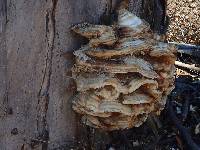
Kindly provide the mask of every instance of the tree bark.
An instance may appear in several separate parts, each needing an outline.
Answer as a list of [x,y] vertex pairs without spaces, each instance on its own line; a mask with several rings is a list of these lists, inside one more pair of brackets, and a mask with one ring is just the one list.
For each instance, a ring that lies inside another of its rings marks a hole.
[[[103,132],[91,129],[79,124],[79,119],[71,109],[71,98],[74,92],[72,86],[72,82],[71,78],[68,74],[73,64],[72,52],[78,48],[83,44],[85,39],[78,37],[70,32],[69,28],[72,24],[76,24],[82,22],[99,23],[100,17],[105,10],[108,0],[99,0],[39,0],[35,1],[20,0],[16,1],[10,0],[1,0],[0,5],[0,95],[0,149],[4,150],[47,149],[56,149],[60,148],[67,149],[73,145],[77,145],[78,141],[85,141],[87,145],[96,147],[96,149],[104,148],[108,141],[108,134]],[[134,5],[130,8],[151,22],[152,12],[150,12],[152,9],[151,1],[137,0],[137,4],[141,4],[141,6]],[[95,143],[102,138],[102,142]],[[136,1],[132,0],[133,5]],[[151,9],[146,8],[151,6]]]

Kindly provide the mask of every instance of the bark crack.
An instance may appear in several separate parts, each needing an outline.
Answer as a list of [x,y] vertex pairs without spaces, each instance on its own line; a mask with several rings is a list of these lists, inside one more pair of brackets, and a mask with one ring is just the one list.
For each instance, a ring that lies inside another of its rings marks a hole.
[[7,0],[1,0],[0,3],[0,33],[6,32],[5,31],[7,20]]
[[52,70],[52,63],[54,44],[56,27],[55,26],[56,23],[55,14],[57,2],[57,0],[50,0],[52,1],[47,1],[47,4],[50,6],[47,8],[45,20],[46,20],[46,38],[47,42],[46,51],[46,57],[44,69],[43,77],[41,85],[38,93],[37,116],[37,139],[39,139],[43,141],[43,142],[39,144],[42,144],[43,149],[47,149],[49,137],[49,132],[48,128],[47,119],[46,120],[47,115],[49,100],[49,91],[51,78]]
[[[7,76],[7,59],[6,54],[7,56],[6,45],[6,32],[7,14],[7,0],[1,0],[0,3],[0,40],[1,54],[0,59],[3,59],[0,62],[0,72],[4,74],[3,75],[0,80],[1,84],[3,83],[2,87],[3,87],[1,91],[0,89],[0,94],[3,94],[1,95],[0,96],[0,118],[2,117],[6,117],[7,115],[13,113],[10,111],[12,111],[8,106],[8,93]],[[3,81],[5,82],[2,82]]]

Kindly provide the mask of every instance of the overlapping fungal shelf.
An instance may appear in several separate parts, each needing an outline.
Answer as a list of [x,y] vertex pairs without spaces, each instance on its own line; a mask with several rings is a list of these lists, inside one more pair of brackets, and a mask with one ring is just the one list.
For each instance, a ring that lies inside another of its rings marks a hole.
[[74,52],[76,62],[72,70],[74,79],[77,85],[78,94],[73,98],[73,109],[78,113],[82,115],[82,120],[85,124],[95,128],[100,128],[106,130],[114,130],[125,129],[133,127],[137,127],[144,123],[150,113],[159,114],[164,107],[166,102],[166,97],[173,88],[174,80],[173,74],[175,69],[174,64],[176,57],[175,55],[176,51],[175,47],[166,43],[161,42],[154,39],[154,34],[147,23],[125,9],[121,9],[118,13],[118,22],[111,26],[99,25],[94,25],[87,23],[79,24],[72,27],[73,31],[89,39],[89,43]]

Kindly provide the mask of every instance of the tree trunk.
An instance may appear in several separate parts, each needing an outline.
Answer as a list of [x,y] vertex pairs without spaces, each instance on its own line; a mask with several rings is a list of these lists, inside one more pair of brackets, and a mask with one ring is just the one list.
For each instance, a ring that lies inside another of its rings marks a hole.
[[[0,95],[0,149],[4,150],[47,149],[54,149],[59,148],[68,149],[79,142],[86,142],[88,149],[92,146],[98,149],[103,148],[110,141],[106,139],[109,138],[108,134],[100,131],[95,131],[94,130],[79,124],[79,119],[71,109],[71,99],[74,91],[72,85],[72,81],[69,74],[71,68],[73,64],[73,57],[69,56],[69,53],[78,48],[84,43],[84,39],[77,37],[71,33],[69,29],[72,24],[76,24],[82,22],[99,23],[100,17],[105,10],[108,0],[39,0],[35,1],[19,0],[15,1],[11,0],[1,0],[0,5]],[[131,0],[130,10],[147,19],[151,24],[153,16],[152,10],[153,6],[153,0],[148,1],[138,0]],[[117,2],[113,0],[113,3]],[[96,144],[98,140],[101,140]]]

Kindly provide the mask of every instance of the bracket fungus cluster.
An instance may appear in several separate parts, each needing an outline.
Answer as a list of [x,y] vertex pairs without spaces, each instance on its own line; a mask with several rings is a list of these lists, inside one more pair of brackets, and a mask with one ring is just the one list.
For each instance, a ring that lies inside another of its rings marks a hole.
[[82,121],[89,126],[106,130],[117,130],[140,126],[147,118],[150,113],[159,114],[164,107],[167,96],[174,86],[174,64],[176,57],[176,48],[172,45],[154,39],[154,34],[150,29],[149,25],[143,20],[139,18],[125,9],[118,10],[118,22],[111,26],[101,25],[94,25],[87,23],[79,24],[72,27],[73,31],[89,39],[89,43],[74,52],[76,62],[72,69],[72,75],[77,85],[78,94],[73,98],[73,109],[78,113],[82,115]]

